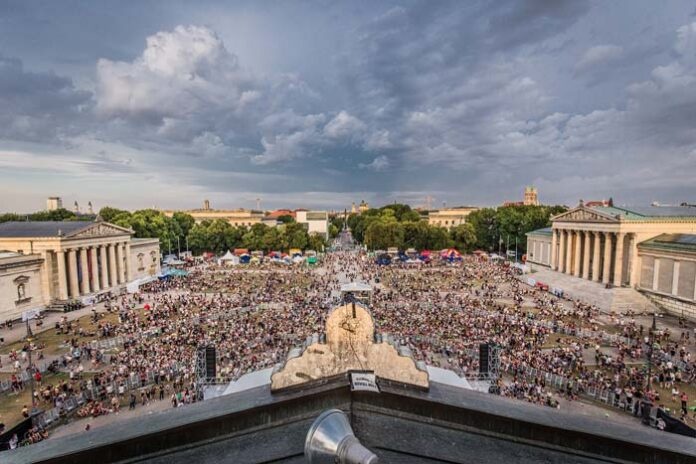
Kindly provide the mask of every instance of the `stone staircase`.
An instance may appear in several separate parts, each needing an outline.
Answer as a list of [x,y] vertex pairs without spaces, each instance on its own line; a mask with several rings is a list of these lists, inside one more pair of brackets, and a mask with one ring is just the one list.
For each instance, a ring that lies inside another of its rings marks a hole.
[[665,312],[645,295],[633,288],[621,287],[623,288],[611,288],[612,296],[609,309],[614,312],[624,312],[630,309],[635,312],[655,313],[653,312],[661,313]]

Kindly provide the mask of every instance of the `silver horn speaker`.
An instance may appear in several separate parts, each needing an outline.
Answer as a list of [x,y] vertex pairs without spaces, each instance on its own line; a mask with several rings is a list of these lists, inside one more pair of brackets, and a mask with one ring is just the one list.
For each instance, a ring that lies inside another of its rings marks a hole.
[[346,415],[340,409],[331,409],[320,414],[309,429],[305,442],[305,456],[309,464],[378,464],[378,457],[368,449],[361,445],[359,441],[355,436]]

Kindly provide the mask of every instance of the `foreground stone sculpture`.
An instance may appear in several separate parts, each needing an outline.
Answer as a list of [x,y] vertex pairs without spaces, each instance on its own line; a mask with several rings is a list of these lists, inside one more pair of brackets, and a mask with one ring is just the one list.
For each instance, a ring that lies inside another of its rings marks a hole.
[[363,370],[374,371],[377,377],[412,385],[427,389],[429,385],[428,374],[423,364],[416,363],[407,347],[396,345],[391,337],[385,334],[374,336],[374,322],[368,310],[359,304],[349,303],[333,309],[327,318],[325,342],[317,335],[309,338],[304,347],[291,350],[285,363],[277,365],[271,377],[271,390],[275,391],[347,372],[351,370]]

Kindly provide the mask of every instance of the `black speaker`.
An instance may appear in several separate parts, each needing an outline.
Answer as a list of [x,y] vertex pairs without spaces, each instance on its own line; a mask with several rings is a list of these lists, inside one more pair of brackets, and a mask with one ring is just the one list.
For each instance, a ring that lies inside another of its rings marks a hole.
[[206,378],[216,378],[216,350],[214,346],[208,346],[205,348],[206,370]]
[[479,344],[479,373],[484,375],[488,374],[489,354],[489,344]]

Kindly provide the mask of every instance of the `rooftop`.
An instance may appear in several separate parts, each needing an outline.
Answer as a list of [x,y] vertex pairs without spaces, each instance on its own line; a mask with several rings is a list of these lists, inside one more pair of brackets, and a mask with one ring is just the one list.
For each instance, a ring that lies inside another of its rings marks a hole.
[[642,248],[662,249],[666,250],[696,252],[696,234],[662,234],[638,244]]
[[551,235],[552,233],[552,227],[547,227],[545,228],[537,229],[529,232],[525,235]]
[[688,217],[692,217],[696,218],[696,208],[690,207],[669,207],[647,206],[627,206],[623,207],[611,206],[594,206],[590,208],[608,215],[615,216],[619,215],[622,219],[633,220],[648,220],[652,218]]
[[79,221],[11,221],[0,224],[0,238],[31,237],[59,237],[85,229],[93,225],[93,222]]
[[266,385],[184,407],[157,412],[145,417],[134,418],[56,440],[49,440],[2,454],[13,463],[53,463],[99,462],[105,463],[144,462],[167,464],[230,462],[258,463],[262,462],[305,463],[303,452],[305,436],[314,419],[326,409],[337,408],[348,412],[355,435],[384,462],[437,463],[491,462],[588,464],[603,462],[647,462],[693,463],[696,456],[696,443],[692,438],[656,431],[640,425],[607,424],[605,421],[433,382],[427,392],[379,379],[380,393],[351,391],[348,379],[344,375],[319,381],[300,389],[272,395]]

